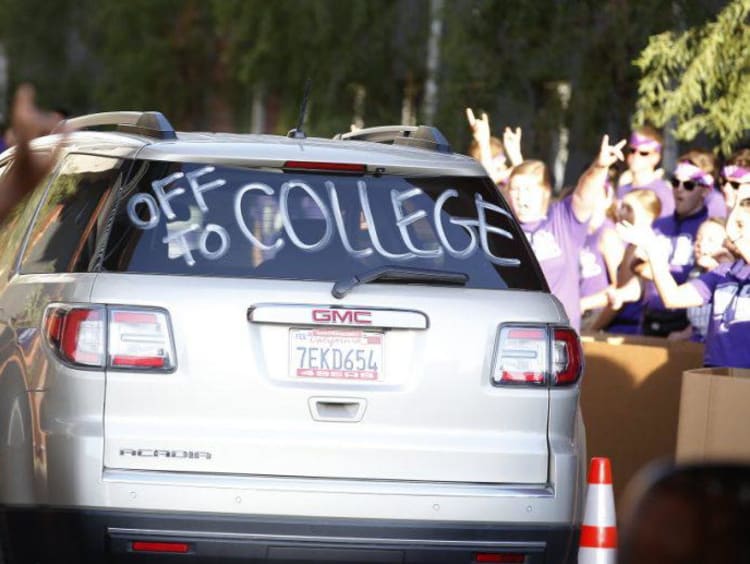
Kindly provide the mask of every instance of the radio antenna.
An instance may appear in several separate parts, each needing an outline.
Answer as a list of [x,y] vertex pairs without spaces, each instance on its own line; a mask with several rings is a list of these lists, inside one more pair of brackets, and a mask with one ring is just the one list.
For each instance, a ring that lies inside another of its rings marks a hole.
[[298,123],[296,128],[289,131],[287,135],[288,137],[298,139],[305,139],[306,135],[303,130],[303,124],[305,119],[311,84],[311,80],[309,76],[306,81],[301,104]]

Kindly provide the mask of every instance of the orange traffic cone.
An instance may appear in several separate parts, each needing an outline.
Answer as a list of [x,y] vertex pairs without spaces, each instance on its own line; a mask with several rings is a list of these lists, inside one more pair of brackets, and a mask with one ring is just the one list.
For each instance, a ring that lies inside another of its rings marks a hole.
[[614,564],[616,560],[617,536],[616,521],[612,481],[611,466],[608,458],[591,458],[584,515],[581,531],[578,558],[578,564]]

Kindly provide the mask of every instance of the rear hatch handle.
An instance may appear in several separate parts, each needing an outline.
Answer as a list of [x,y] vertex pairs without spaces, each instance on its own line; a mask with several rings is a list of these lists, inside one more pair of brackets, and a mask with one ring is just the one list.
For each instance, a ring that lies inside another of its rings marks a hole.
[[321,422],[348,422],[353,423],[361,421],[366,408],[366,400],[358,398],[320,397],[310,397],[308,403],[313,420]]
[[332,291],[332,296],[340,300],[358,285],[376,281],[411,282],[458,286],[465,286],[470,278],[464,273],[426,269],[391,266],[383,266],[335,282]]

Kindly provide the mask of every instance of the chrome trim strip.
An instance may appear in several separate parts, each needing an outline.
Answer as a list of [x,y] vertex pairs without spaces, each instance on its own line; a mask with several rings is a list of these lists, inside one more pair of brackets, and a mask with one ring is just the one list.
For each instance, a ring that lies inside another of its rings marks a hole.
[[498,541],[478,540],[474,541],[458,540],[368,537],[348,537],[305,535],[245,533],[205,531],[142,529],[108,527],[107,531],[110,535],[130,537],[162,537],[186,539],[233,540],[287,541],[350,544],[407,545],[433,546],[506,548],[540,550],[545,549],[545,543],[540,541],[521,542],[517,541]]
[[357,480],[289,477],[247,476],[227,474],[204,474],[139,470],[104,469],[102,476],[103,482],[149,485],[163,485],[179,487],[195,487],[225,489],[245,489],[309,493],[342,493],[380,495],[436,496],[455,497],[526,498],[552,498],[556,495],[551,485],[539,484],[487,484],[432,482],[414,482],[379,480]]
[[250,306],[247,312],[248,321],[254,323],[285,324],[344,327],[372,328],[425,329],[429,328],[429,318],[421,311],[360,306],[350,306],[344,307],[328,304],[291,304],[261,303]]

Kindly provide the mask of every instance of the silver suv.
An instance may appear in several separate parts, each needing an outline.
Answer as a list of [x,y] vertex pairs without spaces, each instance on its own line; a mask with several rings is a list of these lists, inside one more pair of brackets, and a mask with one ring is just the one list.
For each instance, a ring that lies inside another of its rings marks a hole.
[[[374,128],[328,139],[255,135],[177,133],[159,112],[119,112],[71,119],[78,132],[36,140],[33,150],[46,152],[63,143],[58,167],[0,230],[0,482],[3,552],[7,562],[378,562],[563,562],[571,560],[580,520],[585,444],[578,402],[583,359],[578,338],[548,287],[516,219],[478,162],[454,153],[436,128],[407,126]],[[13,166],[13,150],[0,156],[0,175]]]

